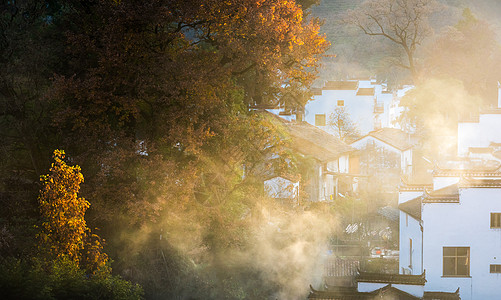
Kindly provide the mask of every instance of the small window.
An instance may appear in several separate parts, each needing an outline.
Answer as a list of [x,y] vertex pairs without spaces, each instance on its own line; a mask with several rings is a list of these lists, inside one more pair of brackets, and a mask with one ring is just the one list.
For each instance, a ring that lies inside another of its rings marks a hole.
[[315,117],[315,126],[326,126],[326,118],[325,114],[316,114]]
[[491,264],[490,267],[490,273],[501,273],[501,265],[498,264],[496,265]]
[[501,228],[501,213],[491,213],[491,228]]
[[469,270],[470,260],[469,262],[470,254],[470,247],[443,247],[443,276],[459,276],[457,277],[465,276],[469,276]]
[[344,100],[337,100],[337,106],[339,107],[343,107],[344,105]]
[[413,247],[413,240],[411,239],[409,239],[409,267],[412,268],[413,263],[412,259]]

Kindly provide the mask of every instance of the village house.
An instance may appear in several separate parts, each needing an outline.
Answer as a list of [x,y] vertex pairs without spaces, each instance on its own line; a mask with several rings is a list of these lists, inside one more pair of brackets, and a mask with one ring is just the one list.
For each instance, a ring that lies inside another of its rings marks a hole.
[[399,129],[393,128],[382,128],[377,130],[369,132],[368,134],[351,143],[349,145],[359,150],[368,149],[384,149],[396,155],[398,159],[394,163],[399,170],[400,168],[400,174],[404,175],[408,175],[412,174],[413,160],[413,148],[416,144],[415,140],[411,136],[411,135]]
[[368,300],[385,299],[412,300],[459,300],[459,290],[450,293],[446,292],[432,292],[423,290],[426,283],[425,274],[417,275],[385,274],[371,273],[358,271],[356,278],[356,286],[332,286],[326,285],[322,290],[318,290],[310,286],[310,292],[308,299],[336,300],[343,299],[364,299]]
[[[399,238],[399,274],[363,274],[357,276],[357,287],[340,287],[327,289],[320,291],[312,289],[310,299],[336,299],[351,295],[364,299],[375,299],[386,294],[392,299],[461,299],[465,300],[486,299],[497,299],[501,293],[501,200],[501,135],[497,129],[501,127],[501,88],[499,88],[498,107],[480,111],[477,116],[458,122],[458,158],[435,162],[431,181],[417,182],[406,176],[402,176],[399,188],[398,207],[400,211]],[[369,134],[351,146],[367,142],[383,144],[380,140]],[[403,170],[404,175],[412,172],[412,163]]]
[[423,186],[403,184],[400,190],[399,207],[401,211],[400,228],[400,256],[399,265],[401,274],[418,274],[426,270],[426,290],[437,291],[450,291],[459,288],[461,299],[492,299],[501,294],[501,203],[501,172],[498,165],[493,168],[480,168],[476,165],[469,165],[462,164],[460,168],[436,169],[432,186]]
[[335,199],[339,193],[344,193],[351,192],[356,189],[356,181],[358,170],[358,161],[352,159],[352,155],[355,149],[346,144],[339,139],[311,125],[304,122],[290,122],[271,114],[267,115],[284,130],[284,139],[291,149],[296,152],[309,161],[308,165],[306,185],[301,187],[298,180],[282,174],[269,174],[264,181],[264,187],[269,196],[279,199],[297,199],[301,189],[308,195],[309,201],[331,201]]
[[[388,90],[385,84],[378,83],[374,80],[348,80],[346,81],[327,81],[322,88],[312,89],[314,95],[312,100],[306,104],[304,112],[304,120],[310,124],[318,127],[332,134],[336,133],[329,125],[329,116],[338,108],[343,108],[346,113],[362,135],[365,135],[374,130],[385,127],[397,127],[397,120],[400,110],[396,104],[404,93],[398,91],[392,92]],[[410,87],[406,87],[403,91],[407,91]]]
[[501,295],[501,200],[501,163],[498,154],[501,138],[498,128],[501,128],[501,91],[497,107],[482,112],[475,118],[458,123],[458,159],[436,163],[433,173],[433,182],[429,184],[413,184],[403,181],[399,192],[400,226],[400,251],[399,268],[401,274],[420,274],[426,270],[426,279],[425,290],[438,291],[451,291],[459,288],[460,299],[495,299]]

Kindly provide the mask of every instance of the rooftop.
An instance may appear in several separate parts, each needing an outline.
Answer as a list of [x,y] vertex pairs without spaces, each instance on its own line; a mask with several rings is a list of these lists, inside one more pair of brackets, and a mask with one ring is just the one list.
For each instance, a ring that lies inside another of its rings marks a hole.
[[337,300],[362,300],[388,299],[411,300],[417,300],[421,298],[419,298],[407,293],[392,286],[389,284],[379,289],[375,290],[371,292],[358,292],[355,287],[346,288],[348,287],[331,287],[324,291],[315,290],[310,285],[310,294],[307,299]]
[[500,168],[501,164],[499,161],[491,160],[449,160],[451,161],[441,162],[436,165],[433,173],[434,176],[447,177],[457,177],[461,176],[472,177],[497,177],[501,176]]
[[399,129],[393,128],[381,128],[381,129],[370,132],[365,136],[357,140],[358,141],[370,136],[379,140],[401,151],[407,150],[412,147],[415,143],[409,134]]
[[357,277],[357,281],[360,282],[384,283],[393,284],[399,284],[420,285],[424,285],[426,281],[424,273],[420,275],[411,275],[395,274],[375,273],[363,272],[359,272],[359,274]]
[[290,138],[289,141],[292,148],[304,155],[310,155],[322,162],[326,162],[336,160],[342,155],[354,151],[354,149],[339,139],[314,126],[304,122],[299,123],[287,121],[271,113],[266,113],[267,116],[277,123],[284,129],[286,136]]
[[327,81],[324,86],[322,90],[357,90],[358,86],[358,81]]
[[481,179],[467,178],[463,177],[460,181],[459,186],[461,188],[500,188],[501,186],[501,178],[495,179],[488,178],[490,179],[483,178]]
[[399,191],[424,191],[425,188],[430,188],[433,186],[433,182],[410,182],[405,179],[406,178],[401,177],[401,181],[399,185]]
[[425,195],[423,198],[423,203],[459,203],[459,195],[458,184],[453,184],[437,190],[431,190],[425,189]]
[[359,88],[356,95],[359,96],[373,96],[375,93],[375,89],[373,88]]
[[410,215],[417,220],[421,220],[421,214],[422,196],[420,196],[400,204],[398,207],[400,210]]

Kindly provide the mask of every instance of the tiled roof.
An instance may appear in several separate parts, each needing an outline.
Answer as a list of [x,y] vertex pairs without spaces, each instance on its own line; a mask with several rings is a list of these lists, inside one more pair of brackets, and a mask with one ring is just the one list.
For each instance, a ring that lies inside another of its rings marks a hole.
[[324,291],[316,290],[310,285],[310,293],[307,299],[328,300],[357,300],[374,299],[374,293],[368,293],[358,292],[356,287],[333,287],[328,289]]
[[342,259],[337,257],[332,257],[334,258],[329,258],[326,262],[324,266],[324,275],[327,276],[334,277],[353,276],[353,277],[357,275],[357,271],[360,266],[359,260]]
[[393,128],[383,128],[370,132],[365,136],[362,137],[355,141],[356,142],[370,136],[383,142],[401,151],[407,150],[415,145],[415,141],[409,136],[409,134],[399,129]]
[[421,214],[422,196],[420,196],[413,199],[400,204],[398,207],[400,210],[410,215],[417,220],[421,220]]
[[459,203],[459,195],[458,184],[453,184],[440,189],[431,191],[425,188],[425,195],[423,198],[423,203]]
[[354,151],[354,149],[337,138],[314,126],[304,122],[302,123],[284,122],[286,128],[287,128],[292,140],[293,147],[298,151],[304,154],[309,154],[317,158],[321,161],[327,161],[334,158],[336,159],[343,154]]
[[469,152],[474,153],[485,154],[489,154],[493,152],[493,149],[489,147],[469,147]]
[[423,300],[460,300],[459,293],[459,288],[454,292],[453,293],[447,292],[424,292]]
[[355,149],[346,144],[338,138],[335,137],[316,127],[305,122],[299,123],[287,121],[271,113],[265,113],[273,121],[277,123],[285,130],[286,138],[289,137],[291,147],[303,155],[310,155],[322,162],[325,162],[335,160],[344,154],[354,151]]
[[322,95],[322,88],[311,88],[311,93],[312,91],[313,95]]
[[461,178],[459,185],[460,188],[501,188],[501,178],[497,179],[481,179],[465,178]]
[[357,90],[358,86],[358,81],[327,81],[324,86],[323,90]]
[[403,178],[401,178],[401,181],[398,188],[399,188],[399,191],[424,191],[425,188],[431,188],[433,185],[433,183],[427,182],[418,182],[420,183],[413,182],[409,182]]
[[433,172],[434,176],[448,177],[457,177],[461,176],[474,177],[497,177],[501,176],[500,168],[501,164],[500,162],[492,160],[488,161],[475,161],[466,160],[462,161],[452,161],[442,162],[438,164]]
[[388,299],[411,300],[417,300],[421,298],[419,298],[393,287],[389,284],[381,288],[371,292],[358,292],[356,288],[352,287],[340,287],[330,288],[324,291],[320,291],[313,289],[310,285],[310,294],[307,299],[328,300],[365,300]]
[[378,209],[378,214],[382,216],[391,221],[398,222],[399,218],[399,212],[397,208],[390,206],[386,206]]
[[422,275],[414,275],[392,274],[378,273],[360,272],[357,277],[357,281],[360,282],[384,283],[393,284],[399,284],[420,285],[424,285],[426,281],[424,272]]
[[375,89],[373,88],[359,88],[356,95],[359,96],[373,96],[375,92]]

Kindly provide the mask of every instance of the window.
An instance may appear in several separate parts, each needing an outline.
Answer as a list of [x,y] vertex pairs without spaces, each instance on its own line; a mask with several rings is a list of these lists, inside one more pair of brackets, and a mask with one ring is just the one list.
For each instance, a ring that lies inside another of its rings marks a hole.
[[412,239],[409,239],[409,266],[411,269],[413,264],[412,261],[412,257],[413,247],[413,243]]
[[501,273],[501,265],[492,265],[491,263],[490,268],[490,273]]
[[470,261],[469,263],[470,251],[470,247],[443,247],[443,276],[469,276],[469,269]]
[[325,114],[316,114],[315,117],[315,126],[326,126],[326,118]]
[[343,107],[344,105],[344,100],[337,100],[337,106],[339,107]]
[[501,228],[501,213],[492,213],[490,214],[491,218],[491,228]]

